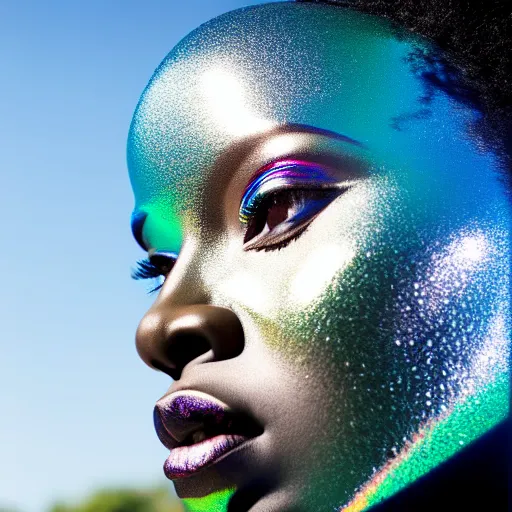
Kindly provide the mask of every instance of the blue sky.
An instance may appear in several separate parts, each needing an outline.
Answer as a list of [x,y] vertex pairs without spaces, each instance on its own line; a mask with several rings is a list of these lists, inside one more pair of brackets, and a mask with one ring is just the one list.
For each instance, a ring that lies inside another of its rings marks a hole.
[[130,267],[142,254],[130,237],[129,218],[133,202],[125,165],[126,137],[133,109],[151,73],[177,41],[203,21],[232,9],[263,2],[247,0],[134,1],[130,0],[40,1],[7,0],[0,3],[0,211],[2,220],[0,254],[2,282],[0,293],[0,506],[11,506],[27,512],[44,511],[54,499],[75,499],[102,485],[150,485],[164,481],[161,468],[166,454],[152,430],[152,407],[170,384],[168,377],[149,370],[137,357],[134,345],[134,329],[151,301],[144,284],[129,280]]

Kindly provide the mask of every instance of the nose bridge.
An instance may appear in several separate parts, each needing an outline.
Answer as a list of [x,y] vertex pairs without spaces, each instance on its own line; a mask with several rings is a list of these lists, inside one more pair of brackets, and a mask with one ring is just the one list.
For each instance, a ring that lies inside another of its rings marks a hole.
[[151,367],[163,371],[176,380],[180,378],[184,368],[193,361],[210,362],[233,358],[241,353],[245,345],[243,328],[238,316],[230,309],[211,303],[208,286],[200,267],[201,261],[195,257],[199,254],[194,244],[190,243],[180,254],[176,264],[167,278],[156,301],[141,321],[137,330],[136,343],[140,357]]
[[198,241],[190,239],[185,242],[181,250],[177,260],[173,268],[167,277],[157,298],[153,307],[157,307],[174,308],[188,305],[199,304],[208,304],[210,301],[210,294],[207,288],[207,284],[203,278],[200,265],[201,261],[199,257]]
[[[172,308],[190,305],[207,304],[231,308],[234,304],[239,293],[232,294],[232,282],[235,275],[233,271],[235,267],[239,268],[242,263],[236,249],[228,241],[220,239],[217,233],[202,233],[194,238],[186,239],[175,265],[165,281],[155,302],[154,307],[162,305],[166,308]],[[244,282],[240,282],[240,286],[244,286]]]

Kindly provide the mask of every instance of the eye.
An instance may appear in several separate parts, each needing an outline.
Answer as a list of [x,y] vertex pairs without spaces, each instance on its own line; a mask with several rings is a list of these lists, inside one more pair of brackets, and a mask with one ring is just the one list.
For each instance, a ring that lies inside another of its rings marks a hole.
[[333,201],[343,191],[338,189],[328,190],[309,190],[300,189],[296,190],[285,190],[272,193],[256,207],[254,213],[250,215],[244,239],[244,250],[276,250],[284,247],[294,240],[299,238],[319,213]]
[[247,226],[244,238],[244,250],[273,250],[283,248],[302,234],[321,211],[343,192],[348,189],[350,185],[337,182],[323,169],[306,162],[281,162],[263,170],[248,186],[242,200],[240,211],[240,221]]
[[139,260],[136,267],[132,272],[131,277],[136,280],[155,279],[161,281],[148,292],[151,293],[160,289],[163,285],[163,280],[171,271],[177,259],[177,255],[175,253],[161,252],[155,252],[148,257],[147,259]]

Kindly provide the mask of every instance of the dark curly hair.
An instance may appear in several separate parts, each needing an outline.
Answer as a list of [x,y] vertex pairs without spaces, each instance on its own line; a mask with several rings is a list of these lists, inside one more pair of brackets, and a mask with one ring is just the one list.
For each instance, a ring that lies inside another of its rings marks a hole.
[[484,119],[479,133],[489,143],[495,145],[498,139],[506,154],[507,167],[511,168],[512,154],[512,2],[507,0],[301,0],[296,1],[306,3],[331,4],[386,18],[396,25],[431,40],[441,51],[411,55],[411,62],[420,72],[428,87],[440,88],[460,101],[471,104],[483,113]]

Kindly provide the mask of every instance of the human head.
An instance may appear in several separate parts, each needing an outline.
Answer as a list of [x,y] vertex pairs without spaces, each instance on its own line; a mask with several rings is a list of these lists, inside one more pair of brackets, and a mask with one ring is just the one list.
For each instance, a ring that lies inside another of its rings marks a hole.
[[155,419],[166,443],[165,422],[172,423],[171,434],[190,435],[226,405],[251,439],[198,471],[166,464],[179,495],[191,510],[213,510],[213,503],[254,503],[252,510],[361,510],[400,490],[500,422],[508,412],[508,349],[510,320],[508,278],[510,210],[505,186],[503,146],[489,142],[481,109],[463,79],[426,39],[397,28],[381,17],[325,5],[278,3],[240,10],[212,20],[187,36],[161,63],[140,99],[130,130],[128,161],[137,203],[133,218],[134,235],[151,256],[139,273],[167,275],[157,298],[138,329],[138,349],[145,362],[175,378],[169,397],[160,403]]

